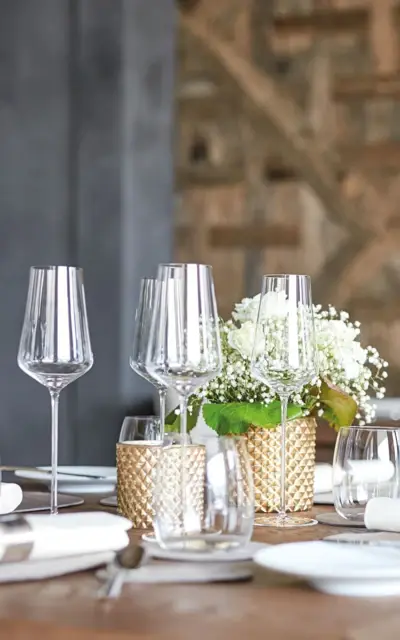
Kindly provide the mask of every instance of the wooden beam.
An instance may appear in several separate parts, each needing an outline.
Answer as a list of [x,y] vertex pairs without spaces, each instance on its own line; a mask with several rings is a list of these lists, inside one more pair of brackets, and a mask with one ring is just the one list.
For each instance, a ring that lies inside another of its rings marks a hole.
[[319,10],[307,13],[291,13],[279,15],[275,15],[273,22],[275,29],[281,33],[299,33],[320,32],[351,31],[358,29],[367,29],[369,17],[368,11],[364,8],[355,8],[353,9],[329,9]]
[[370,17],[369,22],[369,31],[371,48],[373,59],[373,63],[378,73],[389,74],[397,70],[398,66],[398,47],[397,43],[398,39],[396,27],[393,18],[393,12],[394,4],[393,0],[369,0]]
[[400,97],[400,73],[391,73],[389,74],[357,75],[339,76],[334,80],[333,87],[333,96],[336,101],[347,101],[354,100],[361,101],[367,98],[388,97]]
[[[207,245],[211,248],[216,249],[221,248],[241,248],[245,249],[254,248],[276,247],[280,246],[289,247],[298,247],[300,243],[300,232],[299,228],[295,226],[276,224],[262,225],[258,224],[240,226],[214,225],[207,230]],[[176,228],[176,233],[175,235],[177,244],[182,245],[191,242],[196,242],[196,236],[197,232],[196,228],[182,226]]]
[[386,141],[376,143],[352,145],[344,145],[339,147],[342,158],[346,167],[355,167],[368,170],[385,167],[400,170],[400,142],[394,141]]

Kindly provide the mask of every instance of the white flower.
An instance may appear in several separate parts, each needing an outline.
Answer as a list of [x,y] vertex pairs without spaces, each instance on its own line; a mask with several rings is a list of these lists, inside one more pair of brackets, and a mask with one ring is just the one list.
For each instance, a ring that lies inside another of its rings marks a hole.
[[[262,299],[261,312],[261,320],[265,320],[272,317],[283,317],[287,315],[287,299],[285,291],[270,291],[265,294]],[[236,322],[244,323],[248,321],[255,323],[257,322],[261,298],[261,293],[251,298],[245,298],[239,303],[235,305],[235,311],[231,314]]]
[[242,323],[249,321],[256,322],[259,308],[261,295],[259,294],[251,298],[245,298],[239,303],[235,304],[235,309],[232,314],[235,321]]
[[[238,328],[232,328],[228,335],[228,344],[234,349],[240,353],[243,358],[250,358],[252,354],[255,338],[256,330],[256,325],[250,321],[246,321]],[[256,351],[257,355],[263,351],[264,341],[262,335],[258,334]]]

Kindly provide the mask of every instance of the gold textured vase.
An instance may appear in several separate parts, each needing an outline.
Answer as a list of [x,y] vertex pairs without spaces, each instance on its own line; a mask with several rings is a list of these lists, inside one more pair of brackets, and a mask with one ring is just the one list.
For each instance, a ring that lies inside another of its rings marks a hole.
[[[153,497],[155,477],[155,470],[161,449],[159,445],[152,443],[131,443],[117,443],[116,455],[117,459],[117,496],[118,512],[130,520],[135,528],[146,529],[152,528],[154,512],[153,507]],[[205,447],[200,445],[191,445],[186,448],[188,471],[188,482],[202,490],[204,485],[203,481],[205,460]],[[173,464],[175,458],[171,457],[171,465],[166,480],[170,493],[170,504],[176,505],[180,503],[180,484],[175,479],[180,477],[178,467]],[[203,496],[199,494],[198,499],[200,506]],[[176,457],[176,463],[181,459]]]
[[[307,511],[313,506],[316,439],[316,420],[309,417],[288,421],[286,427],[286,503],[287,511]],[[266,428],[250,427],[247,433],[247,445],[253,471],[256,512],[278,512],[280,499],[281,439],[281,426],[272,429]]]

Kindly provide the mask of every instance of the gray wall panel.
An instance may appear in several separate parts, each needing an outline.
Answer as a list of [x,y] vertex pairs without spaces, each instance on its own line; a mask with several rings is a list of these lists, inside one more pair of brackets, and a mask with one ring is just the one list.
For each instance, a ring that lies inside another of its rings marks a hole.
[[171,258],[172,234],[172,173],[171,150],[175,16],[173,0],[163,0],[163,12],[145,0],[0,0],[0,296],[3,301],[1,314],[0,403],[0,458],[6,463],[37,464],[49,461],[50,412],[47,391],[22,373],[15,362],[31,263],[79,263],[84,267],[89,317],[95,360],[94,369],[62,393],[61,460],[65,462],[112,463],[115,440],[124,412],[139,410],[152,395],[152,389],[129,370],[128,359],[132,326],[140,276],[155,272],[157,263]]

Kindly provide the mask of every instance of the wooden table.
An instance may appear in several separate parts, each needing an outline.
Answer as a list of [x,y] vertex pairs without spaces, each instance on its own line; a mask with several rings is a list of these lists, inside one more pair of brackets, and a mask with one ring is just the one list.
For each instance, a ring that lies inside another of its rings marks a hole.
[[[99,601],[95,599],[98,584],[93,571],[40,582],[0,586],[0,637],[9,640],[93,640],[97,639],[134,640],[352,640],[397,640],[400,636],[400,602],[399,598],[364,599],[329,596],[314,591],[302,584],[296,584],[285,579],[270,576],[265,572],[257,571],[253,582],[206,585],[126,585],[120,598],[115,601]],[[318,525],[285,531],[262,528],[255,529],[254,540],[272,543],[319,539],[345,529]],[[333,509],[318,506],[314,513]],[[86,506],[94,508],[93,500]],[[134,532],[133,537],[139,537],[139,532]]]

